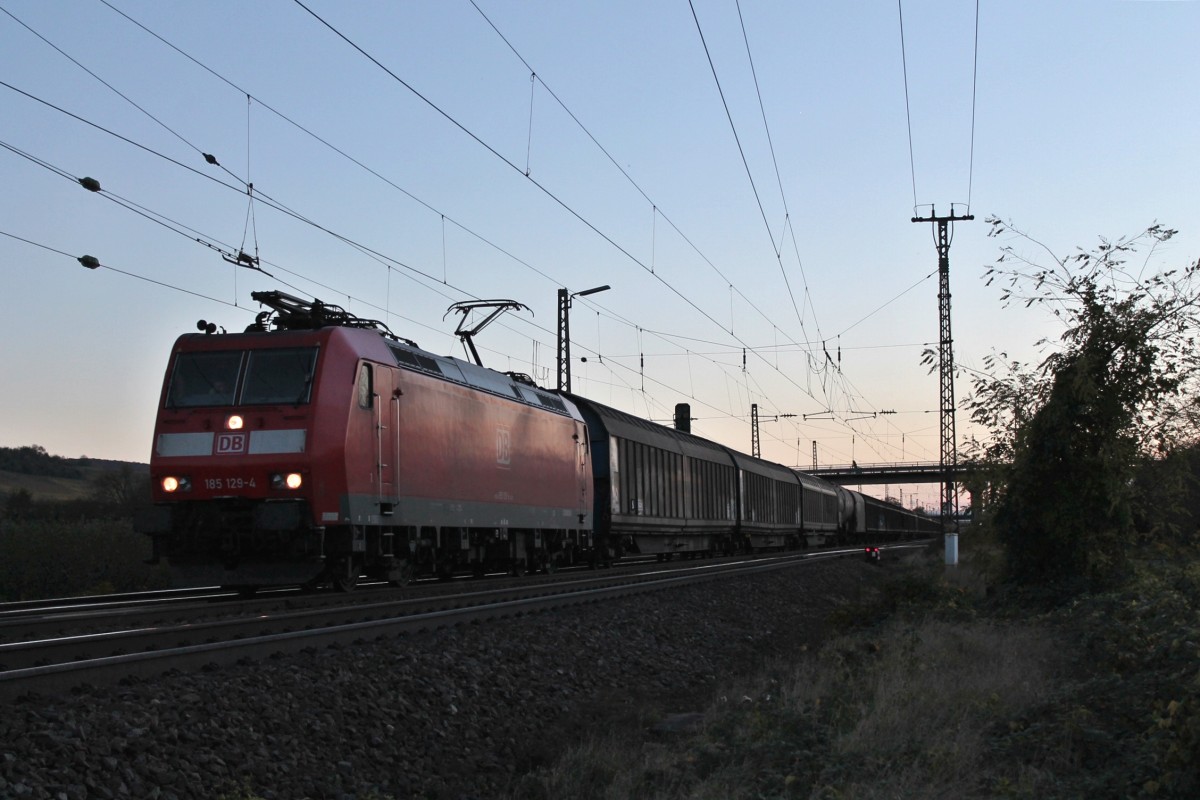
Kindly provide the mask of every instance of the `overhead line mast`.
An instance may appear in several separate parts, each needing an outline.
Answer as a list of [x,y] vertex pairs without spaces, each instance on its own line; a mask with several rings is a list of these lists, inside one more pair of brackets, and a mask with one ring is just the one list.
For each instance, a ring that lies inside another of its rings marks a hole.
[[949,279],[949,252],[952,239],[952,223],[956,221],[969,221],[974,219],[973,215],[956,215],[951,203],[951,214],[939,216],[933,206],[928,217],[912,217],[912,223],[931,222],[935,227],[936,246],[939,258],[939,329],[940,417],[940,467],[944,477],[941,494],[941,510],[945,539],[945,556],[947,565],[957,564],[958,538],[957,458],[955,418],[954,367],[951,321],[951,297]]

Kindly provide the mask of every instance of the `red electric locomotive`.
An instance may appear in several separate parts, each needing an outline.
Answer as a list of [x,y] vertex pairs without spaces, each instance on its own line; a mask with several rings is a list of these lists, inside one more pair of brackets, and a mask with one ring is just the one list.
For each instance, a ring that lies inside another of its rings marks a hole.
[[249,588],[264,585],[327,582],[348,590],[361,574],[398,583],[420,572],[447,577],[455,570],[540,569],[592,557],[592,487],[588,435],[580,413],[570,401],[538,389],[530,380],[422,351],[413,343],[394,336],[381,323],[357,318],[335,306],[304,301],[279,292],[255,292],[253,298],[270,307],[244,332],[181,335],[174,346],[162,389],[151,460],[155,505],[138,516],[137,527],[153,537],[155,558],[166,558],[180,582]]

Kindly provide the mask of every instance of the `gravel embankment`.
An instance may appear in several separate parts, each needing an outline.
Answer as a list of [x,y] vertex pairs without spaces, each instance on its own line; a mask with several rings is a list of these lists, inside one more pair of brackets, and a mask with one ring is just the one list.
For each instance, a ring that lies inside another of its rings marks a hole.
[[524,770],[552,759],[562,748],[591,731],[617,728],[642,737],[646,726],[672,713],[703,711],[713,690],[734,675],[754,669],[765,657],[792,654],[821,637],[828,612],[845,600],[857,600],[886,573],[858,559],[848,559],[563,611],[312,652],[115,687],[88,688],[63,697],[25,696],[0,713],[0,798],[215,798],[225,792],[269,798],[437,797],[446,800],[494,797]]

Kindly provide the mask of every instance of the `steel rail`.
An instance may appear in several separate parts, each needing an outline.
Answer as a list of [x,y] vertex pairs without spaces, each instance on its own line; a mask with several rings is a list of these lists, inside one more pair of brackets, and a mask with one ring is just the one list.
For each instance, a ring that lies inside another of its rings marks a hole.
[[[7,657],[26,659],[26,665],[0,672],[0,699],[12,698],[27,692],[61,692],[82,684],[109,684],[128,678],[154,679],[169,669],[194,669],[234,663],[247,658],[260,658],[338,644],[348,645],[366,638],[380,638],[479,621],[485,621],[668,589],[709,580],[754,574],[847,555],[846,550],[779,557],[765,560],[689,567],[682,572],[591,579],[573,584],[547,584],[476,593],[477,602],[466,602],[468,595],[373,604],[356,612],[353,606],[309,612],[296,612],[274,617],[276,627],[303,625],[303,617],[327,616],[318,627],[251,633],[256,620],[244,619],[183,626],[171,631],[129,631],[91,636],[99,646],[148,647],[154,636],[174,637],[175,646],[29,666],[28,658],[37,658],[38,645],[50,653],[61,648],[50,643],[15,643],[0,651],[0,662]],[[396,613],[398,605],[445,602],[452,599],[465,601],[457,607]],[[237,638],[178,644],[180,634],[213,635],[222,627]],[[363,615],[363,611],[386,612],[382,618],[330,622],[329,616]]]
[[[401,591],[408,597],[461,592],[464,584],[482,585],[464,575],[449,582],[419,580],[402,590],[383,583],[364,582],[353,595],[332,591],[303,592],[299,587],[269,587],[253,597],[245,597],[234,591],[210,587],[101,596],[53,599],[0,606],[0,643],[22,642],[136,628],[163,627],[177,624],[182,620],[191,622],[240,614],[257,616],[298,608],[313,608],[338,604],[371,602],[371,594],[396,594]],[[596,575],[594,570],[563,569],[549,575],[532,575],[519,579],[524,586],[575,580],[581,575]],[[629,559],[603,571],[603,575],[627,574],[656,564],[653,560]],[[508,586],[511,579],[493,575],[487,582]],[[712,563],[728,563],[723,559]]]
[[[313,606],[346,601],[346,594],[330,590],[306,591],[297,586],[263,588],[251,598],[234,590],[217,587],[202,587],[134,593],[63,598],[0,604],[0,643],[47,638],[53,633],[64,635],[86,633],[98,626],[126,628],[158,625],[167,617],[218,615],[248,609],[285,608],[297,605]],[[408,585],[407,591],[443,593],[454,585],[423,579]],[[372,592],[396,592],[401,590],[381,582],[363,581],[352,596],[359,599]],[[566,569],[558,573],[559,580],[569,574]],[[548,576],[537,576],[528,580],[546,580]],[[465,577],[455,579],[454,583],[465,581]]]
[[88,595],[60,598],[52,598],[6,602],[0,603],[0,621],[36,612],[86,609],[100,607],[116,607],[128,605],[141,605],[158,602],[166,603],[210,597],[237,595],[233,590],[224,590],[219,587],[193,587],[98,595]]

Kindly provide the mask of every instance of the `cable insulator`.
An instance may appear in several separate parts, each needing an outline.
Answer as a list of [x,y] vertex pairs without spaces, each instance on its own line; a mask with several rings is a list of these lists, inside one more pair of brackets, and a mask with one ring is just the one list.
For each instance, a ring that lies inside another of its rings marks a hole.
[[100,266],[100,262],[96,257],[89,255],[84,255],[77,259],[81,265],[89,269],[96,269]]
[[211,165],[220,166],[215,156],[207,153],[202,153],[203,157],[207,163]]
[[79,178],[78,182],[81,186],[91,192],[97,192],[101,191],[101,185],[96,179],[89,177]]

